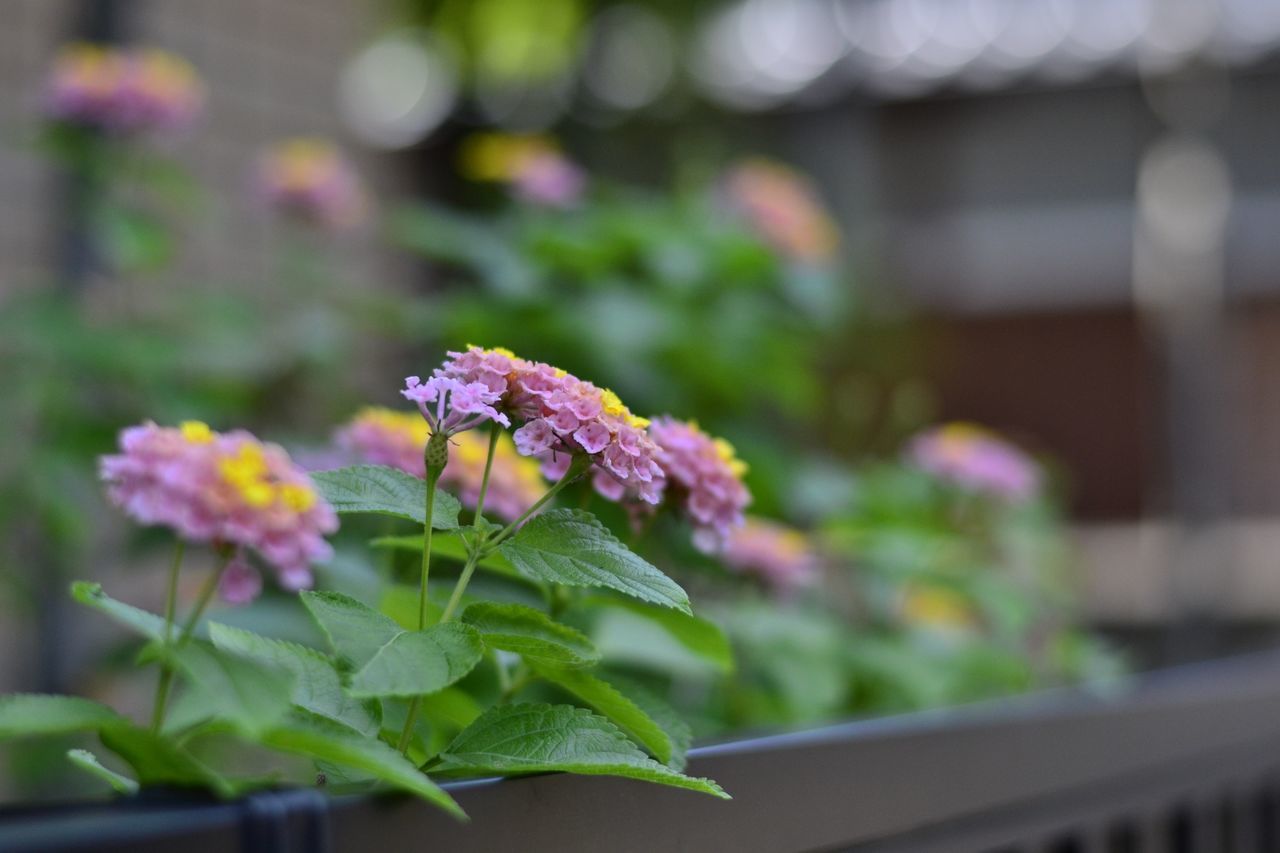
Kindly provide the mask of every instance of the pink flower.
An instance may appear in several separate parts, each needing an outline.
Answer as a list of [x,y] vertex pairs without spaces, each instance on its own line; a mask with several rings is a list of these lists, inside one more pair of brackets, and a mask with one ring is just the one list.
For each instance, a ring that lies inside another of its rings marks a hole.
[[757,576],[777,591],[784,592],[813,583],[820,569],[820,560],[808,537],[804,533],[776,522],[756,517],[747,517],[744,525],[731,532],[722,555],[725,563],[734,571]]
[[839,240],[836,227],[822,207],[812,186],[800,173],[782,164],[754,157],[739,164],[729,173],[726,184],[730,205],[741,213],[753,229],[779,252],[788,258],[809,263],[824,263],[830,261],[837,250]]
[[[140,524],[167,526],[183,539],[254,550],[275,569],[282,585],[291,589],[310,584],[310,564],[328,559],[333,552],[324,537],[338,529],[337,514],[315,491],[309,478],[278,445],[262,443],[246,431],[218,434],[201,422],[186,422],[176,429],[148,423],[122,431],[119,454],[101,457],[100,470],[111,500]],[[249,586],[244,572],[238,567],[229,584],[233,595],[242,595]]]
[[[337,444],[360,461],[394,467],[418,477],[425,477],[424,451],[430,434],[428,424],[415,413],[370,407],[361,410],[353,420],[338,432]],[[537,462],[517,454],[517,447],[506,434],[501,434],[496,447],[486,499],[485,512],[508,521],[517,519],[545,493],[547,484],[540,474]],[[439,485],[457,495],[465,506],[474,509],[477,504],[488,448],[488,436],[474,432],[461,432],[451,437],[449,460],[440,477]]]
[[907,447],[906,456],[910,463],[936,477],[968,490],[988,493],[1009,501],[1022,501],[1033,497],[1040,485],[1040,472],[1029,456],[991,432],[972,424],[951,423],[928,430],[914,438]]
[[[508,350],[471,347],[462,352],[449,352],[450,357],[425,384],[417,377],[409,377],[404,395],[417,403],[432,430],[453,434],[490,420],[509,426],[512,419],[524,422],[514,433],[515,445],[520,454],[544,459],[544,475],[556,478],[563,475],[574,456],[587,455],[598,469],[631,487],[642,500],[655,505],[660,499],[666,480],[656,458],[658,449],[646,432],[649,421],[634,416],[611,390],[603,389],[549,365],[518,358]],[[458,410],[458,388],[467,399],[466,411]]]
[[581,198],[586,182],[585,173],[557,151],[538,152],[524,159],[515,171],[512,181],[517,196],[528,203],[547,207],[566,208],[574,206]]
[[464,142],[462,169],[467,176],[474,179],[504,183],[512,187],[516,196],[527,203],[544,207],[563,208],[573,207],[580,199],[586,184],[586,176],[580,168],[563,155],[553,140],[543,136],[488,133],[473,135]]
[[219,594],[226,603],[237,605],[251,603],[261,593],[262,585],[261,573],[241,556],[237,556],[224,570],[219,583]]
[[294,138],[276,144],[263,153],[259,160],[256,173],[256,191],[266,204],[284,214],[333,231],[346,230],[356,227],[363,221],[368,211],[368,199],[362,184],[353,167],[333,144],[322,139]]
[[125,50],[78,42],[63,48],[55,60],[45,92],[45,105],[49,116],[57,121],[116,132],[127,133],[181,129],[192,123],[200,111],[203,99],[202,87],[192,67],[179,57],[154,49]]
[[743,524],[745,510],[752,498],[742,479],[747,469],[728,442],[710,437],[694,423],[681,421],[668,417],[659,417],[650,425],[649,434],[660,449],[658,460],[669,484],[670,498],[695,526],[694,541],[700,549],[710,552],[721,550],[734,530]]

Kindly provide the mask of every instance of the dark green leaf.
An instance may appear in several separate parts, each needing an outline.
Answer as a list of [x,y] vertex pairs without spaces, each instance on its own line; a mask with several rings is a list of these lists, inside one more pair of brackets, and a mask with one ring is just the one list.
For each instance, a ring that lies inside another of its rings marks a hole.
[[349,596],[332,592],[303,592],[301,596],[303,603],[324,632],[335,654],[357,667],[363,666],[402,630],[394,620]]
[[104,766],[93,753],[83,749],[70,749],[67,753],[68,760],[77,767],[104,781],[117,792],[126,795],[132,795],[137,793],[139,786],[137,782]]
[[94,730],[104,725],[121,721],[122,717],[106,706],[81,697],[40,694],[16,694],[0,698],[0,739],[41,735],[52,735]]
[[689,600],[683,589],[658,569],[628,549],[592,515],[580,510],[558,509],[535,516],[517,533],[499,547],[500,552],[522,573],[538,580],[572,586],[607,587],[640,599],[690,613]]
[[471,671],[483,656],[483,645],[476,629],[456,622],[435,625],[422,631],[402,632],[391,640],[361,669],[351,678],[351,694],[360,697],[409,697],[433,693],[454,683]]
[[692,743],[693,737],[691,728],[678,711],[663,698],[636,680],[611,671],[607,677],[608,681],[641,709],[664,730],[672,746],[672,753],[666,764],[674,770],[682,771],[686,763],[686,754]]
[[284,725],[267,732],[260,740],[263,744],[278,750],[304,755],[320,761],[329,762],[363,771],[397,788],[411,792],[443,808],[457,817],[465,819],[465,815],[454,800],[394,749],[379,739],[362,737],[347,728],[299,711]]
[[462,621],[476,628],[480,633],[487,647],[519,654],[525,658],[563,667],[578,667],[591,665],[599,660],[599,655],[588,638],[579,631],[554,621],[540,611],[518,604],[500,604],[488,602],[479,602],[469,606],[463,613]]
[[451,773],[474,775],[489,774],[510,775],[560,771],[590,775],[614,775],[689,789],[728,799],[728,795],[713,781],[685,776],[648,757],[611,722],[584,709],[571,706],[521,703],[493,707],[459,735],[441,756],[441,769]]
[[168,785],[209,789],[224,797],[233,797],[237,792],[232,784],[166,737],[138,727],[128,722],[118,722],[104,726],[100,732],[102,742],[132,767],[140,784],[144,786]]
[[[425,524],[426,485],[424,481],[400,470],[384,466],[358,465],[329,471],[313,472],[311,477],[322,496],[340,513],[367,513],[388,515]],[[457,499],[437,488],[434,502],[432,527],[439,530],[458,528],[457,516],[461,508]]]
[[583,670],[558,668],[534,663],[532,668],[542,678],[555,684],[566,690],[610,720],[664,764],[670,763],[673,753],[673,745],[667,733],[639,707],[610,684]]
[[74,599],[107,615],[119,623],[152,640],[163,640],[165,624],[161,617],[111,598],[104,593],[100,584],[81,581],[72,583],[71,592]]
[[377,703],[366,703],[349,696],[343,689],[340,676],[332,661],[313,649],[284,641],[271,639],[248,631],[219,624],[210,624],[212,642],[223,651],[249,658],[290,673],[294,679],[292,697],[293,704],[318,715],[349,726],[366,735],[375,735],[381,726]]

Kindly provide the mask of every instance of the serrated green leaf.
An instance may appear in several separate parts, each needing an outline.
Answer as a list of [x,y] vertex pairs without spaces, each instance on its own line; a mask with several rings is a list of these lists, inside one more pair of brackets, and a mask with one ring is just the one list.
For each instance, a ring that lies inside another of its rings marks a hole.
[[486,774],[511,775],[559,771],[589,775],[613,775],[689,789],[728,799],[728,795],[713,781],[685,776],[648,757],[621,731],[606,719],[574,706],[519,703],[498,706],[489,710],[458,736],[441,755],[440,769],[455,774],[479,775]]
[[395,787],[415,794],[460,818],[467,817],[454,800],[394,749],[380,740],[361,736],[344,727],[314,716],[299,712],[292,716],[287,723],[268,732],[260,739],[263,744],[272,748],[305,756],[366,772]]
[[195,641],[181,648],[168,651],[167,655],[193,683],[214,716],[229,721],[246,734],[255,735],[279,722],[288,711],[294,678],[287,670],[271,667],[230,654],[222,653],[209,643]]
[[167,738],[127,722],[117,722],[102,727],[99,736],[105,746],[113,751],[131,766],[142,786],[167,785],[208,789],[223,797],[234,797],[237,791],[234,785]]
[[687,763],[686,757],[693,740],[692,728],[669,702],[636,680],[617,673],[610,672],[607,676],[607,681],[643,710],[645,714],[662,728],[667,735],[672,747],[671,757],[665,763],[674,770],[682,771]]
[[[311,477],[319,492],[339,514],[380,514],[425,523],[425,510],[426,486],[425,481],[400,470],[384,466],[370,465],[357,465],[329,471],[313,472]],[[434,500],[432,526],[439,531],[458,528],[458,517],[461,507],[457,499],[437,488]]]
[[75,600],[107,615],[117,622],[149,639],[158,641],[163,639],[165,624],[161,617],[111,598],[103,590],[100,584],[81,581],[72,583],[71,594]]
[[104,725],[124,720],[121,716],[105,705],[81,697],[43,694],[15,694],[0,698],[0,739],[31,736],[52,735],[95,730]]
[[351,694],[358,697],[410,697],[433,693],[454,683],[471,671],[483,656],[483,645],[477,631],[471,627],[454,621],[420,631],[402,632],[392,639],[361,669],[352,676],[350,687]]
[[112,789],[121,794],[130,795],[136,794],[139,789],[137,782],[104,766],[93,753],[83,749],[70,749],[67,753],[68,760],[77,767],[107,783]]
[[663,631],[687,650],[710,663],[719,671],[730,674],[734,668],[732,646],[728,638],[718,625],[698,616],[631,600],[608,597],[591,597],[576,605],[575,609],[599,608],[623,610],[641,617],[661,627]]
[[303,603],[326,636],[334,653],[356,667],[362,667],[402,630],[394,620],[359,601],[343,594],[331,592],[303,592],[301,596]]
[[665,765],[672,759],[673,745],[665,730],[637,705],[613,686],[588,672],[543,665],[535,662],[530,665],[540,677],[564,689],[610,720]]
[[[439,557],[461,563],[468,559],[466,544],[457,531],[433,536],[432,549],[433,560]],[[423,546],[422,536],[383,536],[371,540],[370,545],[376,548],[404,550],[421,553]],[[493,552],[483,557],[477,562],[478,566],[501,574],[524,578],[500,552]]]
[[478,602],[466,608],[461,621],[476,628],[488,648],[512,652],[530,660],[563,667],[590,666],[599,660],[599,655],[587,637],[577,630],[554,621],[544,613],[524,605]]
[[592,515],[581,510],[557,509],[534,516],[513,536],[499,546],[499,550],[521,573],[538,580],[571,586],[602,587],[613,589],[639,599],[690,613],[689,599],[682,588],[658,569],[628,549]]
[[375,735],[380,727],[379,706],[375,703],[363,702],[348,695],[343,689],[340,676],[333,662],[316,650],[285,641],[272,639],[241,629],[215,623],[210,625],[210,635],[215,646],[225,652],[249,658],[290,673],[294,679],[291,699],[294,705],[326,718],[349,726],[366,735]]

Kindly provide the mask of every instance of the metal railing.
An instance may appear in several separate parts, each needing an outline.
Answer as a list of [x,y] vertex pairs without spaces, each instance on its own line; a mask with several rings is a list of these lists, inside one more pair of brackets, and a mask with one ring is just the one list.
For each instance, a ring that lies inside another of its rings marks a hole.
[[455,784],[450,790],[473,819],[469,825],[407,798],[328,798],[307,790],[263,793],[232,804],[141,800],[111,805],[15,810],[0,814],[0,850],[261,851],[646,851],[980,851],[1056,853],[1107,851],[1280,851],[1280,654],[1270,653],[1170,670],[1127,682],[1107,695],[1059,691],[973,707],[858,722],[695,749],[687,772],[716,778],[735,798],[730,802],[619,779],[557,775]]

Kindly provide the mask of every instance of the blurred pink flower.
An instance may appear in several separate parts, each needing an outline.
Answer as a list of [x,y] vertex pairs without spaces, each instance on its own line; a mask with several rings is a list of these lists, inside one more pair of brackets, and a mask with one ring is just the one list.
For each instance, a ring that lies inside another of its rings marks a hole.
[[468,138],[462,148],[462,172],[474,180],[501,182],[512,186],[517,197],[530,204],[547,207],[566,208],[577,204],[585,190],[586,176],[582,169],[565,157],[553,140],[538,134],[481,133]]
[[740,573],[755,575],[779,592],[790,591],[816,581],[820,566],[819,557],[807,535],[795,529],[779,523],[757,517],[748,517],[743,525],[730,534],[722,556],[729,568]]
[[[658,461],[667,479],[666,500],[694,524],[693,540],[696,547],[708,554],[723,550],[734,531],[744,524],[744,511],[752,498],[742,479],[748,469],[728,442],[710,437],[695,424],[664,416],[653,420],[649,427],[649,435],[659,448]],[[624,490],[601,490],[606,497],[617,500],[625,496]]]
[[294,138],[274,144],[260,157],[256,174],[257,192],[269,206],[288,216],[334,231],[350,229],[359,226],[367,214],[368,202],[365,191],[354,169],[333,144],[322,139]]
[[964,423],[951,423],[930,429],[915,437],[908,446],[906,456],[910,463],[938,478],[968,490],[989,493],[1010,501],[1020,501],[1032,498],[1040,486],[1040,471],[1029,456],[991,432],[975,425]]
[[[311,585],[310,564],[327,559],[333,551],[324,536],[337,530],[337,515],[315,491],[310,479],[279,446],[260,442],[245,430],[219,434],[203,423],[191,421],[176,428],[160,427],[150,422],[123,430],[120,439],[120,454],[101,457],[100,470],[111,500],[140,524],[167,526],[185,540],[254,550],[275,569],[282,586],[293,590]],[[235,590],[246,589],[243,576],[230,582]]]
[[532,204],[550,207],[565,208],[574,206],[580,199],[586,184],[585,175],[581,169],[557,152],[546,152],[531,157],[521,163],[512,178],[512,183],[518,197]]
[[117,49],[84,43],[65,46],[55,59],[45,91],[46,112],[56,121],[124,133],[177,130],[189,126],[199,114],[203,103],[203,89],[193,68],[184,60],[172,54],[154,49]]
[[753,158],[741,162],[730,171],[726,184],[730,205],[741,213],[760,236],[786,257],[802,262],[819,264],[831,261],[838,249],[839,239],[836,227],[822,206],[812,186],[804,176],[790,167],[761,158]]

